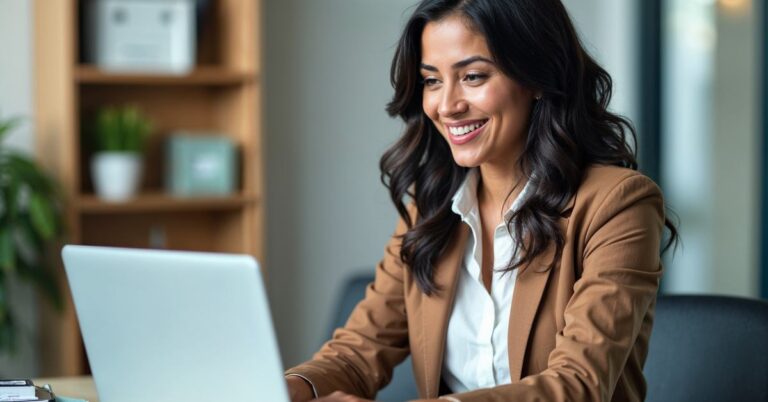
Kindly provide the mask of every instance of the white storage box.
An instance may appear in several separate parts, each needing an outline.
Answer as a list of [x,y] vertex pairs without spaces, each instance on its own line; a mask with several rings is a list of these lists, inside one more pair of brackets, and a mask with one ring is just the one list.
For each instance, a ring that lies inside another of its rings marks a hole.
[[87,27],[86,43],[88,61],[95,63],[99,67],[106,70],[128,72],[165,73],[186,73],[195,66],[195,0],[87,0],[85,4]]

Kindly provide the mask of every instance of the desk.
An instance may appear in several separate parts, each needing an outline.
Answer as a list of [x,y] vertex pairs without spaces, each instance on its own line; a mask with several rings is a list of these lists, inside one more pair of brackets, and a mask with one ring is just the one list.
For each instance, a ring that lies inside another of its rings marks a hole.
[[43,378],[33,379],[34,385],[40,386],[47,384],[51,385],[52,389],[56,395],[81,399],[84,399],[90,402],[98,402],[98,398],[94,381],[91,376],[84,376],[82,377],[63,377]]

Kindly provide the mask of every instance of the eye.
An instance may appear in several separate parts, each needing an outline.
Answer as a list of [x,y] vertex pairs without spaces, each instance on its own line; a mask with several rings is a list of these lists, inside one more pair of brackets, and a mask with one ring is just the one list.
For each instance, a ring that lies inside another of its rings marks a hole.
[[487,78],[487,75],[482,73],[469,73],[464,76],[464,81],[470,83],[478,83],[482,81],[486,78]]
[[439,80],[437,78],[431,77],[424,77],[422,80],[422,84],[427,88],[435,86],[439,84]]

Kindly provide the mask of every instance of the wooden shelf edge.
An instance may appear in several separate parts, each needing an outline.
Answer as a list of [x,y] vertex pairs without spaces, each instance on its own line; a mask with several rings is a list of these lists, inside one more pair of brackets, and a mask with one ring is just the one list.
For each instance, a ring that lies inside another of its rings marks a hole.
[[167,74],[120,72],[109,72],[92,65],[80,65],[75,68],[75,80],[82,85],[154,85],[177,86],[194,86],[198,85],[209,86],[225,86],[245,84],[256,80],[256,74],[236,71],[214,66],[199,66],[189,73],[181,75]]
[[226,196],[209,196],[181,197],[160,193],[152,193],[148,194],[142,194],[130,200],[123,202],[115,202],[105,201],[94,195],[81,195],[71,204],[80,214],[116,214],[166,212],[237,209],[258,202],[258,197],[254,195],[237,194]]

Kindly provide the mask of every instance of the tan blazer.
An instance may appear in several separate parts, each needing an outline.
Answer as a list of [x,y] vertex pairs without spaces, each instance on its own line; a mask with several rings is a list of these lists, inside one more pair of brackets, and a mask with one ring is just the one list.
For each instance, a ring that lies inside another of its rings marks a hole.
[[[546,269],[554,254],[552,248],[519,274],[515,287],[510,315],[508,352],[512,384],[452,395],[463,402],[480,401],[643,401],[646,389],[642,369],[647,352],[657,291],[661,272],[659,249],[664,220],[663,200],[660,190],[651,180],[632,170],[606,166],[596,166],[587,170],[584,180],[564,212],[561,221],[566,243],[559,263],[554,269]],[[401,220],[363,300],[355,309],[345,327],[336,331],[333,337],[311,360],[288,371],[305,377],[315,384],[321,396],[337,390],[368,398],[389,382],[392,369],[410,353],[421,398],[438,398],[447,325],[469,229],[463,224],[449,249],[436,265],[433,278],[442,291],[430,297],[423,294],[399,257],[399,235],[407,229]]]

